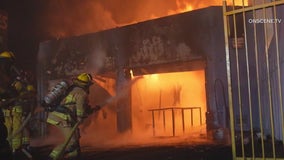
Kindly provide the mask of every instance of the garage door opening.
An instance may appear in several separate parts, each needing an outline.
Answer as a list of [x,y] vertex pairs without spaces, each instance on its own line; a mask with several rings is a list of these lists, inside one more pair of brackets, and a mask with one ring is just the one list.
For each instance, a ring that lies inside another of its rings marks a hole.
[[132,126],[132,130],[133,134],[138,136],[161,137],[167,137],[194,136],[204,134],[206,134],[205,114],[206,110],[205,72],[204,70],[196,70],[198,71],[175,72],[169,73],[153,74],[143,75],[132,85],[131,90]]

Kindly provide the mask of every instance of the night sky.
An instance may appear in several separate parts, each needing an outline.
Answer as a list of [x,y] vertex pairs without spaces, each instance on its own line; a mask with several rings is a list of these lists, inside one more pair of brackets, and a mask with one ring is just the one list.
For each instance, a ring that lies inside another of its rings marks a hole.
[[25,70],[32,71],[34,74],[36,70],[36,58],[38,46],[41,40],[46,38],[44,34],[40,34],[41,32],[39,26],[38,28],[37,20],[40,16],[37,14],[39,8],[38,7],[35,0],[29,0],[29,4],[27,1],[20,1],[0,0],[0,8],[8,13],[8,49],[14,52],[16,56],[17,65]]

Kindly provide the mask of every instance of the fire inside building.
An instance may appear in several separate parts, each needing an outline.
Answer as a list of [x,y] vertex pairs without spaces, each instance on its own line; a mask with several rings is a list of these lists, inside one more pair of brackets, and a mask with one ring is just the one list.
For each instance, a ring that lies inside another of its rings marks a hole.
[[[182,14],[131,25],[119,28],[81,36],[44,42],[40,45],[38,61],[40,66],[39,76],[41,83],[40,93],[44,94],[48,90],[48,86],[53,86],[58,80],[66,79],[83,71],[87,71],[95,75],[96,85],[91,88],[90,101],[92,105],[105,103],[110,106],[105,108],[93,118],[98,119],[99,125],[93,120],[88,129],[94,129],[95,135],[109,133],[124,132],[130,130],[134,137],[171,136],[189,135],[193,134],[206,135],[206,128],[227,128],[228,112],[225,98],[226,72],[224,49],[224,39],[220,38],[220,42],[212,38],[222,35],[223,24],[219,23],[222,19],[222,7],[210,7],[210,8],[198,10]],[[205,113],[213,118],[206,123]],[[207,97],[217,97],[212,99]],[[208,17],[209,12],[212,16]]]
[[[283,139],[284,135],[283,127],[284,121],[283,100],[283,51],[284,17],[283,8],[284,0],[263,3],[243,2],[237,7],[225,2],[220,6],[213,6],[173,15],[92,33],[46,41],[40,43],[37,60],[38,97],[41,101],[54,85],[63,80],[70,81],[74,76],[84,72],[91,73],[95,82],[90,89],[89,101],[91,106],[102,105],[101,111],[90,115],[81,126],[81,142],[83,147],[98,148],[112,148],[124,146],[167,145],[173,146],[178,144],[195,145],[205,145],[214,144],[229,145],[232,152],[233,159],[284,159]],[[32,141],[34,146],[45,146],[57,141],[59,137],[53,136],[56,132],[53,128],[43,123],[35,121],[40,139]],[[36,115],[40,120],[47,118],[47,112],[41,112]]]
[[[83,143],[91,145],[90,136],[96,142],[102,141],[111,145],[112,138],[118,133],[132,132],[124,143],[142,143],[169,142],[170,140],[158,139],[162,137],[179,137],[183,136],[191,140],[196,140],[200,142],[212,143],[212,140],[221,140],[225,143],[230,141],[229,134],[230,121],[228,95],[228,86],[230,86],[233,92],[239,94],[233,94],[233,105],[241,105],[242,111],[234,109],[236,142],[238,157],[245,153],[242,149],[249,147],[250,141],[254,139],[256,133],[260,132],[259,119],[262,119],[263,123],[269,122],[270,116],[263,111],[262,115],[254,114],[260,111],[257,104],[265,102],[258,102],[257,94],[251,94],[259,92],[256,81],[260,81],[258,85],[265,85],[265,80],[257,80],[255,69],[251,69],[251,74],[248,69],[255,67],[256,63],[265,62],[264,56],[259,55],[259,59],[255,60],[253,55],[246,58],[246,52],[254,52],[253,25],[246,24],[246,27],[241,27],[244,23],[243,15],[228,16],[229,40],[229,52],[239,51],[239,56],[230,55],[232,81],[228,85],[227,72],[227,65],[224,38],[224,24],[220,23],[223,19],[222,12],[222,7],[210,7],[176,15],[157,19],[91,34],[52,41],[43,42],[40,46],[38,61],[39,63],[40,93],[45,93],[51,85],[59,79],[67,78],[82,71],[88,71],[95,75],[96,84],[91,90],[91,104],[107,104],[101,113],[92,116],[90,122],[86,128],[88,134],[82,136]],[[270,133],[269,125],[262,124],[262,135],[274,137],[274,143],[281,139],[282,127],[275,127],[282,125],[281,121],[274,120],[274,136]],[[270,154],[277,156],[275,151],[284,149],[274,144]],[[245,154],[256,156],[260,156],[263,151],[249,151]],[[275,45],[275,41],[271,37],[269,46]],[[259,54],[265,52],[264,47],[259,47]],[[247,18],[252,18],[252,13],[246,13]],[[258,33],[259,37],[265,37],[264,32]],[[263,30],[263,27],[256,26],[259,32]],[[283,24],[279,29],[279,36],[282,32]],[[271,55],[269,62],[276,58]],[[266,36],[272,36],[268,30]],[[249,76],[250,83],[245,82]],[[274,118],[278,118],[275,111]],[[237,29],[235,25],[240,25]],[[84,142],[84,138],[89,140]]]

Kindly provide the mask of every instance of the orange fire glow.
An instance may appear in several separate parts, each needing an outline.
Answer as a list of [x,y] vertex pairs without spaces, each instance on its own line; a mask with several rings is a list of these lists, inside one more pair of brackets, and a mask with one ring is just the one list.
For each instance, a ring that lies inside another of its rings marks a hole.
[[[82,137],[81,139],[82,145],[90,145],[100,147],[111,147],[129,144],[152,144],[156,142],[160,144],[168,143],[170,141],[160,141],[153,136],[152,119],[152,115],[149,109],[171,107],[175,108],[178,107],[201,107],[201,117],[198,110],[194,110],[192,116],[189,110],[184,112],[185,132],[188,136],[204,134],[206,133],[205,117],[206,108],[205,74],[204,70],[200,70],[194,71],[144,75],[133,78],[136,79],[135,83],[131,83],[131,108],[132,112],[131,116],[132,120],[132,127],[131,134],[123,133],[118,133],[116,129],[116,115],[117,109],[114,104],[110,104],[101,111],[88,118],[81,128],[82,132]],[[104,81],[97,81],[96,85],[91,87],[90,104],[97,104],[112,96],[115,83],[113,79],[104,78]],[[164,129],[163,124],[162,112],[155,112],[156,121],[155,123],[157,136],[172,136],[173,127],[172,118],[172,114],[168,109],[165,113],[166,124]],[[180,110],[174,110],[175,120],[176,142],[180,142],[184,137],[179,137],[183,134],[182,127],[182,115]],[[203,124],[199,124],[201,119]],[[194,139],[200,141],[200,138]]]
[[[175,125],[177,134],[180,134],[182,129],[182,117],[181,110],[177,108],[200,107],[201,109],[201,113],[199,113],[199,110],[193,110],[193,116],[191,120],[191,115],[190,110],[185,110],[184,114],[186,130],[188,131],[194,129],[192,127],[202,128],[205,123],[206,102],[205,85],[205,80],[204,71],[191,71],[189,72],[184,72],[168,73],[160,74],[144,75],[142,79],[138,79],[140,80],[132,86],[132,110],[133,134],[140,134],[142,129],[144,135],[146,130],[148,130],[151,136],[152,126],[152,114],[149,110],[151,109],[176,108],[175,111],[174,110],[176,124]],[[171,110],[165,110],[166,128],[163,127],[163,115],[162,111],[157,111],[154,113],[156,125],[157,134],[170,136],[172,134],[173,122],[172,124],[173,119]],[[202,120],[202,125],[200,125],[200,120]],[[192,121],[193,126],[190,125]],[[166,132],[163,131],[166,129]]]
[[184,1],[176,0],[176,4],[178,8],[177,10],[170,10],[168,11],[168,15],[172,15],[185,12],[191,11],[193,10],[193,6],[188,2]]
[[[186,12],[211,6],[221,6],[223,1],[221,0],[174,0],[159,0],[151,1],[153,0],[141,1],[126,0],[108,1],[101,1],[85,0],[84,3],[73,1],[64,0],[60,1],[49,1],[43,6],[47,7],[43,11],[43,20],[41,24],[48,34],[53,37],[58,38],[96,32],[113,28],[127,25],[176,14]],[[246,6],[249,4],[248,0],[234,0],[234,4],[237,6]],[[227,5],[233,5],[233,0],[227,0]],[[119,5],[123,3],[125,5]]]

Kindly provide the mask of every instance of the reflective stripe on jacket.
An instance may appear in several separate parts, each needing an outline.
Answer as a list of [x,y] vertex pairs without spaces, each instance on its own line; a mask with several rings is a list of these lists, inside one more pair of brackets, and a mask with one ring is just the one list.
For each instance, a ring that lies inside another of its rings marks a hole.
[[63,100],[61,104],[68,108],[75,113],[76,113],[76,116],[81,117],[83,117],[85,113],[85,108],[87,104],[85,103],[89,102],[87,100],[87,94],[85,90],[79,87],[74,87],[74,88]]
[[74,87],[64,99],[62,100],[61,105],[69,109],[72,115],[73,112],[75,114],[71,116],[70,117],[70,113],[65,113],[54,111],[49,113],[48,117],[47,122],[54,125],[57,125],[61,123],[63,125],[69,125],[75,120],[71,118],[78,117],[83,117],[85,113],[85,109],[87,101],[87,94],[85,90],[81,88],[77,87]]

